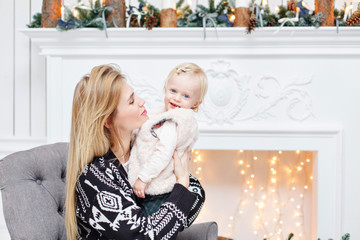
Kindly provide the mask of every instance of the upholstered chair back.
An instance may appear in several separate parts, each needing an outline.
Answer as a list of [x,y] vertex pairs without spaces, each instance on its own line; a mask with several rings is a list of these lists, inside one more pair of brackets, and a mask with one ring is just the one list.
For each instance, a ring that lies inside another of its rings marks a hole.
[[46,145],[29,150],[15,153],[6,157],[0,161],[0,185],[2,196],[4,216],[11,239],[38,240],[66,240],[66,236],[64,216],[66,166],[68,147],[68,143],[57,143],[50,145]]

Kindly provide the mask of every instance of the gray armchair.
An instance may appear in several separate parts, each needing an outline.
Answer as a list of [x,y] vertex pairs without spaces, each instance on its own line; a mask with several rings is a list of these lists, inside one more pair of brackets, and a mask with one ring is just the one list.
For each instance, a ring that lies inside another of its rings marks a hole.
[[[63,211],[65,199],[65,186],[66,164],[68,145],[67,143],[55,143],[57,144],[46,145],[23,151],[12,154],[0,160],[0,188],[2,192],[3,209],[6,223],[11,239],[44,240],[66,240],[65,224],[63,215]],[[216,240],[218,228],[216,222],[193,224],[193,225],[179,234],[177,240]]]

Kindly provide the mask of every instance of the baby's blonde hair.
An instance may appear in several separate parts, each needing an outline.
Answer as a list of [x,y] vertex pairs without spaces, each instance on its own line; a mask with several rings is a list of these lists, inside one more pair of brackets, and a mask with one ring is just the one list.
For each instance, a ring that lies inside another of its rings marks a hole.
[[[164,86],[164,90],[166,90],[169,81],[175,74],[179,75],[184,74],[193,74],[198,77],[198,78],[200,82],[200,95],[199,100],[202,102],[204,100],[208,87],[208,82],[207,77],[204,71],[196,64],[188,62],[186,62],[178,65],[174,68],[171,70],[166,79]],[[193,111],[198,111],[198,105]]]

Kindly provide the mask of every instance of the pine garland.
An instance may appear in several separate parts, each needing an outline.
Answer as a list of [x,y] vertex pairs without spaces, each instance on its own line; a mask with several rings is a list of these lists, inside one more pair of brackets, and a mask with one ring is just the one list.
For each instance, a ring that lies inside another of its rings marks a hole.
[[[226,0],[221,0],[215,8],[215,5],[214,0],[209,0],[209,8],[208,8],[203,5],[199,4],[196,9],[194,13],[190,14],[188,17],[188,22],[187,27],[203,27],[202,22],[203,17],[200,15],[204,14],[208,15],[209,14],[213,14],[213,13],[217,14],[217,17],[212,17],[212,18],[216,24],[217,27],[223,27],[232,26],[233,23],[230,22],[228,16],[229,15],[224,12],[229,8],[228,1]],[[207,20],[206,27],[213,27],[212,22],[208,21]]]
[[[215,7],[215,0],[208,0],[208,7],[201,4],[197,5],[194,13],[185,0],[178,0],[176,4],[177,16],[177,27],[203,27],[203,15],[213,14],[212,18],[218,27],[230,27],[234,24],[228,19],[234,14],[234,0],[221,0]],[[99,0],[94,1],[90,1],[90,7],[80,5],[75,8],[79,14],[76,18],[69,8],[65,7],[65,16],[66,22],[59,19],[57,29],[62,31],[79,28],[93,28],[104,29],[104,20],[101,18],[104,11],[106,27],[111,27],[106,19],[108,13],[106,7],[101,6]],[[140,23],[137,23],[137,18],[133,16],[130,22],[132,27],[146,27],[151,30],[154,27],[159,27],[160,23],[160,10],[144,0],[139,0],[139,11],[143,12]],[[293,5],[296,2],[289,0],[289,7],[279,6],[279,13],[271,13],[269,7],[262,12],[262,25],[267,27],[276,26],[280,26],[279,19],[287,17],[291,18],[295,17],[295,13]],[[360,10],[356,11],[347,21],[343,21],[344,11],[335,9],[333,14],[337,17],[339,26],[355,26],[360,25]],[[323,17],[321,13],[315,14],[308,14],[301,18],[295,24],[295,26],[310,26],[319,27]],[[31,23],[27,25],[30,28],[41,28],[41,12],[34,15]],[[255,28],[260,26],[261,24],[257,19],[252,18],[247,29],[247,33],[251,33]],[[206,27],[213,27],[212,21],[206,21]],[[288,21],[284,26],[293,26]],[[255,10],[254,14],[256,14],[256,7]]]
[[41,13],[35,13],[37,14],[33,15],[33,20],[29,25],[28,23],[27,27],[32,28],[41,28]]

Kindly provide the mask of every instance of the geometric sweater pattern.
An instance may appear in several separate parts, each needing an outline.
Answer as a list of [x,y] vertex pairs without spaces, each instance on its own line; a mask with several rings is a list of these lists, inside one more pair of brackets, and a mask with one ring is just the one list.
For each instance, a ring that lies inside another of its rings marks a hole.
[[104,156],[96,157],[86,167],[76,183],[76,212],[80,239],[97,240],[112,240],[159,239],[165,240],[176,239],[178,233],[192,224],[198,215],[205,200],[205,192],[197,179],[190,175],[190,184],[188,189],[179,184],[175,184],[173,190],[165,203],[162,204],[158,211],[151,215],[147,215],[142,212],[137,199],[128,180],[127,172],[116,158],[113,152],[110,150]]
[[[129,170],[128,171],[129,181],[132,187],[138,178],[142,167],[148,162],[152,160],[152,155],[155,151],[156,145],[159,141],[157,132],[161,127],[161,131],[165,131],[168,129],[160,124],[166,121],[170,121],[176,123],[176,149],[180,158],[187,148],[191,149],[199,137],[198,125],[194,115],[194,111],[190,109],[177,108],[166,111],[162,108],[161,108],[149,114],[149,120],[144,123],[136,136],[135,141],[132,147],[130,157],[128,163]],[[172,158],[164,160],[167,165],[165,166],[159,163],[151,163],[159,165],[158,169],[162,171],[158,175],[150,180],[145,189],[145,193],[149,195],[157,195],[171,192],[176,182],[176,178],[174,174],[174,162]]]

